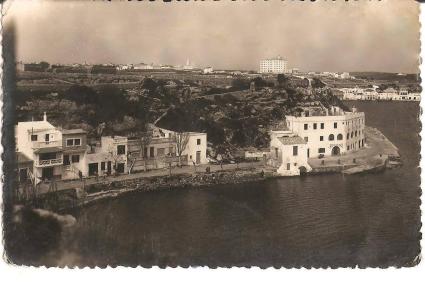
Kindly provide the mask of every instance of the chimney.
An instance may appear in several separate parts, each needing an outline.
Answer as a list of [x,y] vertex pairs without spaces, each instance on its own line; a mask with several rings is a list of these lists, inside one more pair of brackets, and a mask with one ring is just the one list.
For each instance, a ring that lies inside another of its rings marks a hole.
[[47,117],[46,112],[44,112],[43,117],[43,121],[47,121]]

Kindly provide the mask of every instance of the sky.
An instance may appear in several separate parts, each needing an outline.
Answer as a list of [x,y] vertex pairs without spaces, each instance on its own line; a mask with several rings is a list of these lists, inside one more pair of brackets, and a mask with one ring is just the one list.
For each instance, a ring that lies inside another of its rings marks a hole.
[[37,62],[43,60],[53,63],[113,63],[117,64],[146,63],[184,65],[188,59],[198,67],[212,66],[216,69],[230,69],[259,70],[259,60],[280,55],[288,60],[290,68],[298,68],[304,71],[371,71],[418,73],[420,43],[419,36],[419,5],[415,1],[397,0],[367,1],[299,1],[237,1],[223,0],[218,2],[206,1],[165,3],[161,1],[152,2],[102,1],[56,1],[10,0],[6,4],[5,24],[14,21],[17,34],[17,58],[25,62]]

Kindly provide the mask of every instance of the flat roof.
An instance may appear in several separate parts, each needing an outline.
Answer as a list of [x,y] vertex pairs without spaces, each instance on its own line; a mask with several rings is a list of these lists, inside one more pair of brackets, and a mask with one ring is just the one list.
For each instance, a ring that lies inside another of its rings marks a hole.
[[87,132],[85,130],[81,129],[63,129],[62,132],[62,134],[86,134]]
[[290,137],[279,137],[278,139],[282,144],[287,145],[304,144],[308,143],[305,140],[299,136],[294,136]]

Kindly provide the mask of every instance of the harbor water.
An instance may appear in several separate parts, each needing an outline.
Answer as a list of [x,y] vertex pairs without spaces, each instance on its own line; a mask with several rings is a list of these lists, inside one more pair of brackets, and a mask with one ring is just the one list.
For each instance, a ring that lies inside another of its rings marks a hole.
[[115,199],[104,200],[70,212],[78,221],[63,237],[57,249],[39,260],[45,264],[56,265],[104,266],[108,265],[143,266],[207,266],[214,267],[233,266],[290,267],[311,266],[315,267],[366,266],[411,266],[419,253],[420,205],[420,176],[419,163],[420,141],[418,137],[420,126],[418,119],[419,107],[418,103],[386,102],[348,102],[349,106],[354,105],[366,114],[366,124],[377,128],[399,148],[403,167],[378,173],[347,176],[339,174],[274,179],[253,183],[149,192],[134,192]]

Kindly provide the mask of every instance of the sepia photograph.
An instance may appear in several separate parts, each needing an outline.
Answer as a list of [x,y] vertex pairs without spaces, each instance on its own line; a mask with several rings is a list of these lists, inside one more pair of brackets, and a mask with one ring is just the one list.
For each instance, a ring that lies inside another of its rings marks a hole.
[[6,263],[19,266],[74,267],[199,267],[322,268],[415,267],[421,262],[420,113],[421,87],[420,68],[420,4],[415,1],[172,1],[97,1],[9,0],[2,3],[2,45],[3,67],[2,81],[3,243]]

